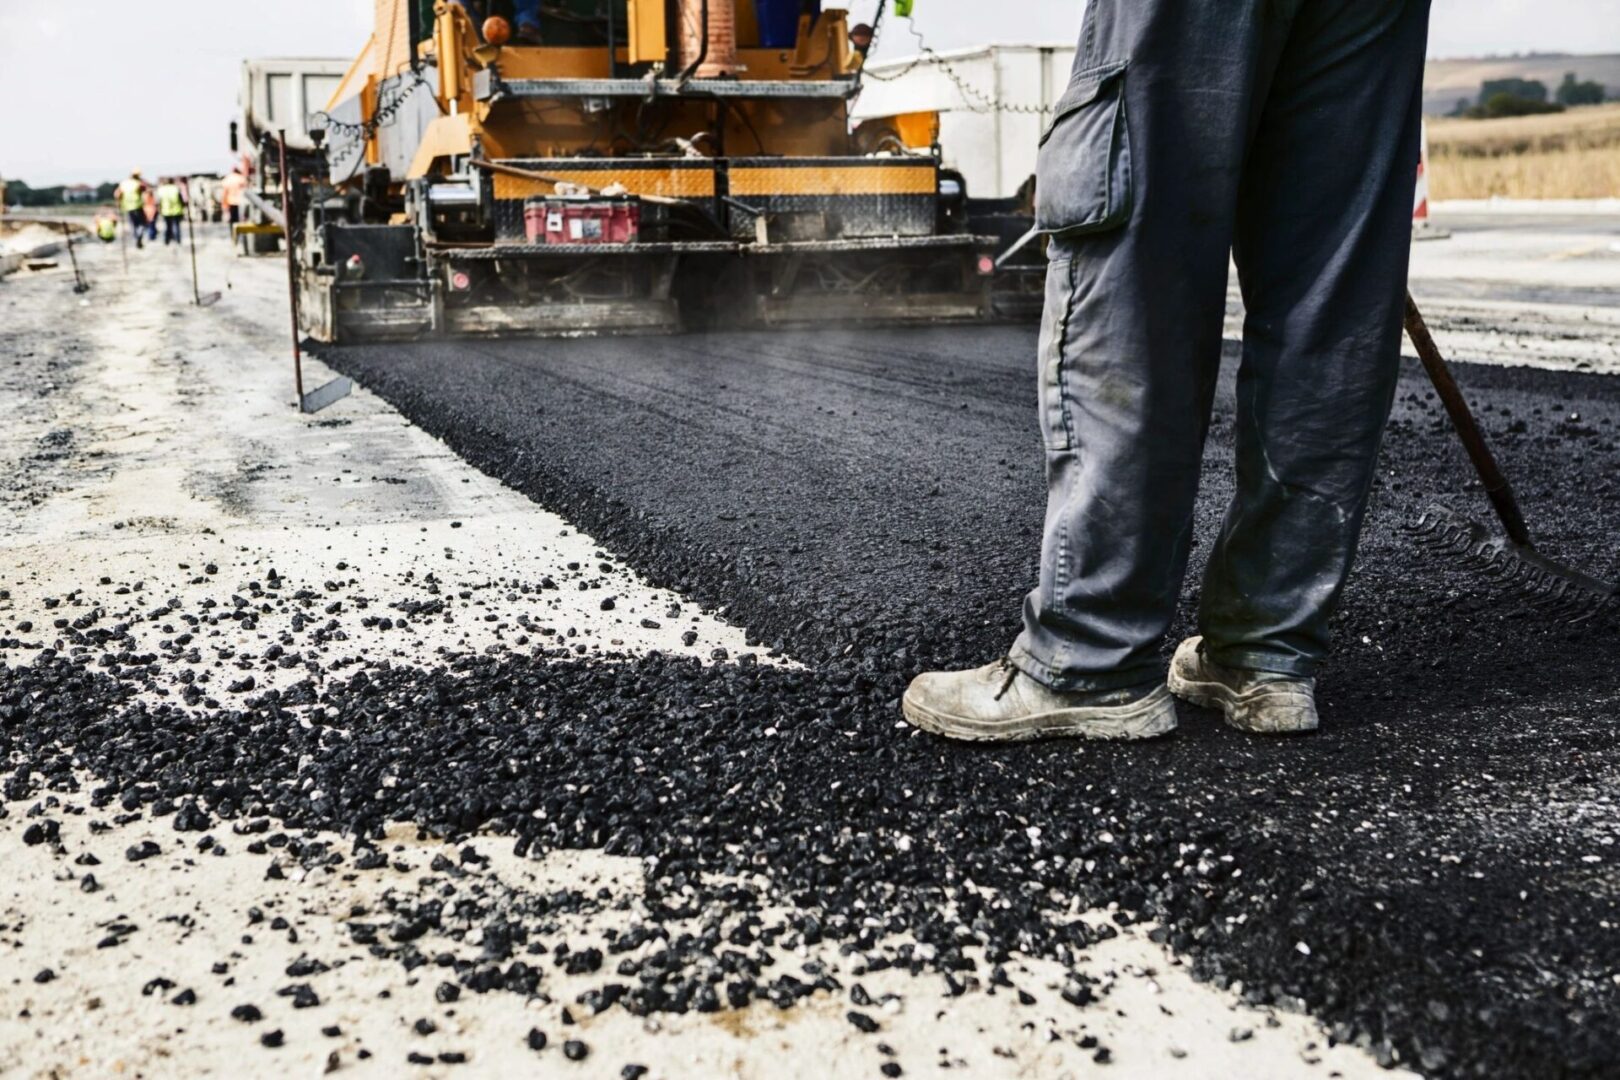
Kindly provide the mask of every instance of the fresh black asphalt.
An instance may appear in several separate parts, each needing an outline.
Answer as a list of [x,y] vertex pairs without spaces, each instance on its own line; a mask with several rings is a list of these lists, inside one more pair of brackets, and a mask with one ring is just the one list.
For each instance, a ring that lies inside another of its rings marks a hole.
[[[520,847],[583,846],[658,858],[647,899],[672,916],[717,903],[747,910],[767,899],[728,882],[742,872],[767,874],[775,900],[796,908],[788,938],[840,940],[873,967],[900,964],[996,984],[1000,962],[1019,952],[1064,959],[1095,936],[1070,914],[1117,902],[1119,920],[1150,919],[1199,972],[1258,1001],[1304,1004],[1338,1037],[1433,1075],[1609,1075],[1620,1053],[1620,817],[1615,723],[1620,687],[1614,612],[1571,626],[1414,547],[1403,527],[1431,497],[1476,514],[1485,508],[1443,415],[1414,367],[1402,385],[1358,569],[1335,627],[1341,648],[1322,678],[1323,734],[1294,742],[1247,738],[1189,707],[1175,736],[1152,744],[967,747],[939,742],[898,724],[898,694],[918,669],[982,664],[1006,649],[1035,566],[1043,495],[1030,330],[982,328],[324,348],[322,355],[482,468],[570,519],[652,578],[720,611],[802,669],[731,656],[713,667],[657,656],[618,663],[571,660],[566,652],[458,657],[431,671],[377,665],[325,690],[270,691],[241,708],[184,712],[130,698],[160,658],[115,653],[94,671],[53,652],[0,687],[8,800],[69,784],[80,767],[105,784],[98,798],[190,818],[264,816],[374,835],[384,820],[410,820],[448,835],[488,826],[514,834]],[[1620,385],[1598,377],[1467,366],[1461,373],[1548,549],[1612,576],[1620,569]],[[654,965],[620,967],[607,997],[635,1010],[702,1009],[763,998],[785,1004],[817,987],[750,967],[743,938],[685,937]],[[524,913],[457,909],[456,917],[502,926],[485,964],[456,972],[471,989],[534,989],[534,972],[512,957]],[[1212,430],[1198,526],[1210,538],[1230,489],[1230,371]],[[412,937],[447,913],[403,910],[377,944],[413,964]],[[69,625],[59,633],[116,650],[121,630]],[[932,946],[929,957],[892,947],[895,933]],[[1196,599],[1197,552],[1179,632]]]
[[[706,780],[681,770],[683,788],[707,789],[743,821],[768,821],[785,878],[813,877],[796,823],[823,822],[836,859],[863,850],[862,875],[945,888],[963,876],[1013,890],[1030,875],[1158,917],[1203,970],[1267,1001],[1297,997],[1325,1019],[1433,1073],[1603,1073],[1620,1053],[1620,815],[1613,800],[1620,673],[1613,614],[1572,627],[1415,546],[1403,528],[1433,499],[1483,517],[1483,497],[1421,372],[1411,365],[1399,394],[1359,566],[1336,626],[1340,650],[1322,678],[1323,735],[1286,744],[1245,738],[1190,707],[1176,737],[1153,746],[972,748],[945,745],[895,726],[897,698],[908,676],[926,667],[975,665],[999,655],[1015,632],[1019,598],[1034,577],[1044,482],[1034,417],[1033,332],[1021,328],[855,333],[834,329],[793,334],[355,347],[324,354],[480,467],[578,522],[653,578],[716,608],[810,668],[807,676],[745,671],[729,718],[705,717],[688,755],[720,770]],[[1620,566],[1620,385],[1600,377],[1464,366],[1461,375],[1547,549],[1613,577]],[[1199,509],[1200,536],[1212,536],[1230,489],[1233,348],[1216,410]],[[686,696],[652,663],[640,697],[625,698],[623,675],[600,706],[663,722]],[[926,859],[880,850],[883,827],[929,837]],[[761,754],[757,729],[786,721],[801,726]],[[753,808],[722,794],[739,780],[760,796]],[[1044,829],[1039,852],[1023,836],[1030,824]],[[1183,610],[1196,600],[1197,555]]]

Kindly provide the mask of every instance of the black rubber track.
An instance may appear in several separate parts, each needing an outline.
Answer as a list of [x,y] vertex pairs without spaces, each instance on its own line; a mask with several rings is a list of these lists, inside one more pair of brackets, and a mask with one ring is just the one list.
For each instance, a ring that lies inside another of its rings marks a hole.
[[[1089,828],[1096,805],[1123,813],[1132,874],[1108,875],[1115,898],[1172,922],[1175,944],[1263,999],[1300,996],[1317,1012],[1437,1073],[1604,1073],[1620,1055],[1620,817],[1613,802],[1620,667],[1611,615],[1573,629],[1414,547],[1402,529],[1432,497],[1479,517],[1483,501],[1432,393],[1413,364],[1401,387],[1357,572],[1335,627],[1341,648],[1322,680],[1323,735],[1302,742],[1256,742],[1189,708],[1178,736],[1154,746],[968,749],[895,729],[893,705],[908,676],[925,667],[978,664],[1000,653],[1015,632],[1019,598],[1034,577],[1044,487],[1034,413],[1032,331],[1001,328],[851,335],[837,332],[634,340],[425,344],[323,350],[329,363],[375,390],[472,462],[581,524],[653,578],[715,607],[814,668],[814,681],[857,690],[837,723],[859,732],[863,752],[836,756],[846,792],[836,818],[854,829],[887,818],[897,786],[936,793],[922,817],[1003,814],[1072,833],[1071,844],[1112,855]],[[1612,576],[1620,566],[1620,383],[1602,377],[1465,366],[1461,375],[1546,548]],[[1012,821],[999,837],[970,833],[937,853],[946,865],[903,868],[945,881],[956,863],[1005,880],[1028,870]],[[1199,502],[1199,535],[1212,536],[1231,488],[1231,347]],[[1187,869],[1174,857],[1177,841],[1231,855],[1241,878]],[[782,744],[768,767],[775,777],[796,773],[793,744]],[[715,785],[763,765],[754,754]],[[766,723],[756,700],[735,722]],[[804,699],[783,685],[784,715]],[[1197,554],[1184,610],[1196,603]]]

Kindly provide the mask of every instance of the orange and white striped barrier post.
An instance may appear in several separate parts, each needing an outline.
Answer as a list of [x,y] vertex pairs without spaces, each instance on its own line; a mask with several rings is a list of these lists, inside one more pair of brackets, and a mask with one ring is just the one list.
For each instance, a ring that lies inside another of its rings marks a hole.
[[1426,121],[1421,124],[1420,153],[1417,170],[1412,226],[1414,240],[1447,238],[1451,235],[1449,231],[1436,225],[1431,221],[1428,174],[1428,146]]

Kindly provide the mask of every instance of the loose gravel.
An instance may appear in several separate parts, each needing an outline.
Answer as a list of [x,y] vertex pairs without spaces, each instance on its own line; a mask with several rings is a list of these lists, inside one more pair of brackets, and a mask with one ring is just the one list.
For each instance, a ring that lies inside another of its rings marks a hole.
[[[8,648],[44,646],[0,681],[1,796],[52,844],[50,796],[83,790],[105,815],[171,821],[177,844],[227,830],[277,876],[337,867],[384,872],[389,823],[408,822],[451,843],[478,831],[508,837],[520,853],[582,847],[643,859],[648,918],[635,941],[544,938],[541,963],[534,928],[585,899],[489,890],[397,890],[383,909],[349,923],[357,944],[414,969],[433,962],[441,1004],[468,993],[537,991],[548,968],[598,980],[572,1009],[699,1013],[764,1000],[787,1008],[823,989],[848,995],[856,1030],[877,1011],[853,978],[900,968],[941,980],[950,993],[1003,985],[1020,956],[1068,963],[1122,926],[1144,919],[1204,976],[1256,1002],[1303,1006],[1329,1023],[1332,1037],[1438,1076],[1603,1075],[1620,1049],[1620,841],[1613,718],[1620,695],[1613,615],[1568,628],[1413,550],[1400,527],[1433,492],[1471,511],[1478,499],[1436,404],[1413,374],[1403,384],[1359,571],[1336,627],[1342,648],[1323,680],[1324,735],[1288,744],[1246,739],[1190,708],[1176,737],[1149,745],[956,747],[899,724],[897,696],[917,669],[981,663],[1007,647],[1037,552],[1041,483],[1025,331],[988,330],[807,337],[791,335],[323,350],[323,355],[481,468],[585,528],[641,573],[751,629],[753,653],[583,660],[563,646],[449,657],[433,668],[379,662],[268,687],[237,673],[223,695],[161,691],[180,636],[251,616],[256,596],[157,613],[177,621],[169,644],[139,649],[132,628],[68,603],[47,625],[0,625]],[[1620,507],[1620,391],[1596,377],[1470,368],[1465,379],[1550,546],[1569,558],[1613,569]],[[1230,492],[1231,392],[1218,402],[1199,528],[1208,537]],[[773,972],[772,951],[831,943],[845,956],[841,976]],[[317,667],[333,644],[311,617],[280,648]],[[450,930],[478,932],[475,954],[428,957],[418,944]],[[1075,973],[1058,995],[1075,1007],[1097,999],[1095,981]],[[287,1001],[319,997],[312,967],[287,975]],[[592,1051],[563,1021],[548,1037],[571,1059]],[[114,949],[139,927],[115,922],[100,930]],[[452,885],[467,868],[445,856],[435,876]],[[147,840],[126,857],[156,859],[166,845]],[[345,833],[345,847],[297,833],[305,829]]]

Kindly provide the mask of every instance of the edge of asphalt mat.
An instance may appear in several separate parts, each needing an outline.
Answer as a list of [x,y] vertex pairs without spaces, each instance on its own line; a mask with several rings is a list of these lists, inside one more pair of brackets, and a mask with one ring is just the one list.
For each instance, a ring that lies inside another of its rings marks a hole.
[[[60,391],[44,395],[0,437],[0,450],[34,488],[11,493],[18,512],[0,531],[12,569],[6,574],[7,614],[30,628],[0,644],[0,660],[16,663],[37,655],[68,622],[130,628],[134,652],[173,651],[164,679],[218,680],[208,698],[325,677],[360,662],[430,663],[444,653],[548,647],[574,655],[642,655],[652,650],[702,658],[746,652],[746,633],[647,583],[579,529],[474,469],[363,388],[327,416],[303,417],[289,407],[291,369],[267,318],[278,298],[265,264],[235,267],[230,309],[197,313],[168,291],[157,304],[91,257],[86,262],[106,274],[93,323],[70,331],[71,368]],[[48,342],[53,312],[16,310],[7,336]],[[327,655],[293,660],[288,623],[320,635]],[[188,623],[219,604],[245,617],[203,631]],[[307,376],[317,381],[328,374],[318,360],[307,358]],[[53,290],[54,282],[29,280],[35,291]],[[42,458],[38,442],[63,448]]]
[[[330,859],[350,846],[343,836],[253,819],[183,833],[151,815],[113,828],[83,791],[0,819],[9,877],[1,891],[0,1074],[45,1078],[113,1075],[398,1075],[402,1072],[515,1076],[538,1069],[588,1077],[623,1077],[627,1066],[644,1065],[652,1077],[816,1078],[837,1073],[878,1076],[889,1063],[908,1073],[998,1077],[1087,1075],[1103,1063],[1123,1077],[1388,1075],[1358,1049],[1330,1043],[1306,1016],[1249,1006],[1198,981],[1138,925],[1092,946],[1072,967],[1036,959],[1009,964],[1009,984],[962,992],[900,969],[851,975],[852,960],[827,941],[751,950],[804,980],[833,979],[850,991],[818,993],[787,1009],[762,1001],[716,1010],[640,1017],[602,1003],[596,967],[568,963],[572,957],[644,958],[663,940],[619,947],[648,928],[640,860],[579,849],[518,858],[501,837],[475,837],[453,847],[397,825],[377,840],[371,861]],[[509,895],[550,902],[523,956],[545,975],[536,993],[480,993],[459,983],[451,958],[478,958],[490,927],[446,923],[412,940],[428,962],[410,969],[369,943],[399,897]],[[755,915],[764,926],[784,922],[787,911],[734,912],[727,929]],[[702,919],[656,924],[662,933],[702,933]],[[1076,973],[1088,981],[1085,1007],[1067,1001]],[[49,829],[49,840],[24,842],[28,830]]]
[[[465,464],[362,388],[327,418],[300,419],[282,401],[289,372],[263,314],[280,282],[261,265],[233,267],[232,301],[255,314],[219,310],[216,320],[129,288],[102,288],[95,322],[57,331],[61,382],[0,440],[35,486],[10,493],[21,510],[1,541],[12,563],[0,609],[21,635],[0,642],[0,662],[21,665],[62,648],[59,633],[111,628],[121,658],[163,655],[142,700],[178,698],[202,710],[380,664],[432,664],[448,655],[557,643],[566,655],[741,655],[747,635],[642,582],[580,531]],[[433,889],[455,848],[398,826],[389,833],[397,854],[379,875],[281,866],[285,859],[253,838],[214,828],[200,847],[170,822],[125,812],[110,826],[87,795],[96,781],[86,777],[80,794],[30,799],[0,821],[14,871],[0,932],[11,972],[0,1023],[0,1070],[39,1076],[149,1069],[269,1074],[336,1065],[386,1076],[404,1064],[432,1071],[468,1061],[481,1071],[520,1072],[536,1059],[522,1033],[538,1024],[554,1032],[553,1057],[574,1033],[598,1054],[584,1074],[618,1075],[619,1061],[645,1059],[657,1075],[822,1076],[826,1069],[928,1061],[981,1075],[1062,1074],[1112,1059],[1122,1075],[1208,1075],[1211,1069],[1284,1077],[1308,1062],[1354,1077],[1376,1067],[1363,1051],[1330,1043],[1305,1016],[1257,1009],[1192,978],[1141,926],[1125,926],[1076,962],[1105,1007],[1077,1009],[1060,996],[1072,972],[1048,960],[1023,960],[1019,978],[1049,1002],[1045,1016],[993,986],[965,994],[894,969],[864,976],[883,1053],[846,1016],[842,994],[819,994],[787,1012],[762,1002],[722,1013],[639,1017],[615,1009],[565,1025],[559,1018],[592,979],[549,971],[542,997],[484,994],[446,1002],[445,986],[357,947],[348,930],[387,888]],[[528,894],[613,887],[572,930],[597,939],[641,893],[642,860],[571,850],[523,860],[493,837],[470,844]],[[50,303],[7,328],[51,349]],[[801,945],[783,959],[837,973],[835,950]],[[284,1045],[253,1065],[238,1056],[274,1029]],[[292,845],[342,847],[339,835],[308,831]],[[40,458],[33,444],[43,433],[68,452]],[[247,1004],[266,1017],[247,1024],[229,1011]],[[41,276],[25,283],[36,294],[61,284]],[[333,964],[307,959],[347,948]]]

